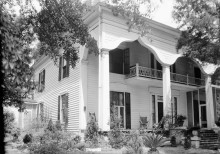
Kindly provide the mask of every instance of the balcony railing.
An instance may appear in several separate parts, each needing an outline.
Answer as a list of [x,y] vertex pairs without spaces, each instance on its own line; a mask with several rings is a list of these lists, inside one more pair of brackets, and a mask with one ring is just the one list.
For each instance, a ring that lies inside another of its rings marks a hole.
[[[130,73],[127,75],[125,76],[128,78],[137,77],[141,77],[148,78],[157,79],[161,80],[162,78],[162,72],[163,71],[154,69],[141,66],[140,67],[137,63],[135,66],[131,66],[130,69]],[[201,86],[205,85],[205,81],[202,79],[193,77],[186,75],[179,74],[175,73],[170,73],[171,82],[173,82],[183,84],[197,86]]]

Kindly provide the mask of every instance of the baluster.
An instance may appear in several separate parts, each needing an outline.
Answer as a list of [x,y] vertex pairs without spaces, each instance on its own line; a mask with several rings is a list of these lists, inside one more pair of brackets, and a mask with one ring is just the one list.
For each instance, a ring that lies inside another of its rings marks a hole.
[[189,80],[188,77],[188,73],[187,75],[187,86],[188,84]]
[[139,77],[139,65],[140,64],[136,63],[136,76]]

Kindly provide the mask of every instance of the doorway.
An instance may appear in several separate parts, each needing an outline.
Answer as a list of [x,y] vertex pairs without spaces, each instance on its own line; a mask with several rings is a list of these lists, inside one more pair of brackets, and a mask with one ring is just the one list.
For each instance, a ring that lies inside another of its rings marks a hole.
[[206,108],[206,104],[201,104],[200,102],[200,124],[202,128],[207,128],[207,117]]

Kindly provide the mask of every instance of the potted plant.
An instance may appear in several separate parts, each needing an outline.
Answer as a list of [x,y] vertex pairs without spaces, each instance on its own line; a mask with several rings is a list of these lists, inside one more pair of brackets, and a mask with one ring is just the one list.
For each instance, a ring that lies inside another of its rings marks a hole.
[[183,124],[186,118],[186,116],[181,115],[177,115],[176,122],[177,126],[181,127],[182,125],[183,127]]

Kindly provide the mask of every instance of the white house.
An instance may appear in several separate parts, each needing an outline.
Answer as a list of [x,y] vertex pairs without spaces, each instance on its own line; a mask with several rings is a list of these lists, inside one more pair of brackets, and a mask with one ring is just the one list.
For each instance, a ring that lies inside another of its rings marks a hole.
[[85,130],[89,113],[95,113],[101,130],[106,131],[110,130],[110,107],[114,106],[122,120],[121,129],[138,129],[140,116],[148,117],[149,124],[149,128],[160,120],[165,114],[181,114],[187,116],[184,126],[200,126],[206,128],[212,128],[216,119],[220,116],[220,86],[211,84],[212,75],[218,73],[216,65],[212,69],[203,67],[195,60],[184,57],[177,53],[176,46],[177,40],[180,34],[178,30],[154,21],[147,19],[152,32],[145,37],[141,37],[136,30],[128,31],[126,20],[121,17],[112,15],[112,11],[101,4],[103,3],[98,3],[93,10],[84,16],[84,21],[88,25],[90,34],[97,40],[100,54],[99,55],[89,54],[87,49],[83,46],[80,47],[79,60],[75,68],[70,67],[61,56],[57,65],[48,57],[43,57],[34,64],[35,74],[35,81],[39,81],[39,88],[34,94],[34,99],[37,104],[35,110],[35,115],[46,114],[55,121],[60,120],[68,131],[80,132]]

